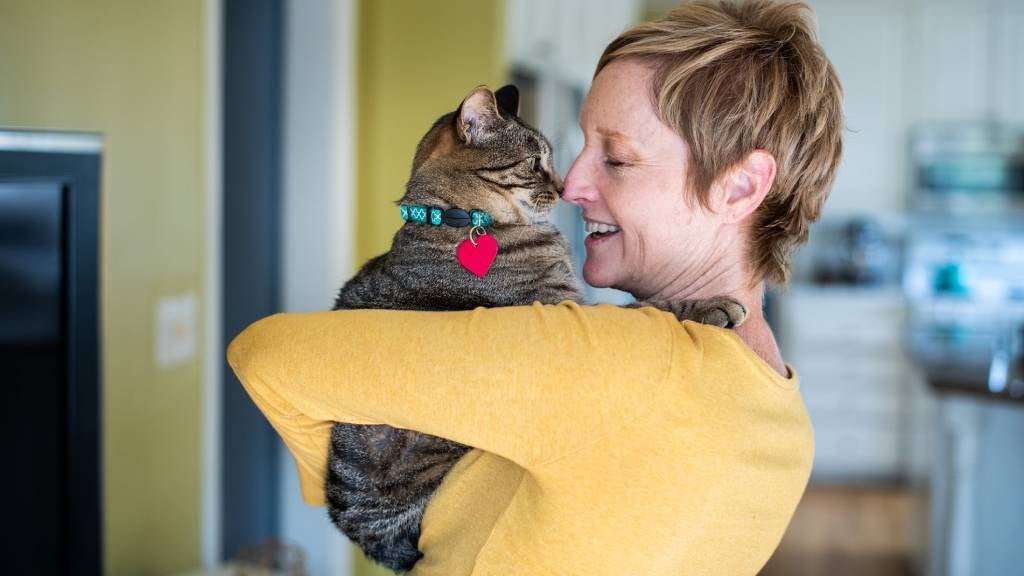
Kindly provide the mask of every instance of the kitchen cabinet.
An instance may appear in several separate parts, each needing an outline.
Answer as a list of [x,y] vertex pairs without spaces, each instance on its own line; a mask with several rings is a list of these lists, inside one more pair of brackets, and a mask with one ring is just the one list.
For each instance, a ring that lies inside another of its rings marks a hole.
[[993,97],[993,105],[999,117],[1013,123],[1024,124],[1024,48],[1024,35],[1019,31],[1024,30],[1024,3],[1018,1],[1004,3],[992,20],[994,25],[994,47],[996,62],[992,83]]
[[954,2],[947,0],[908,3],[907,34],[907,113],[909,122],[982,119],[994,115],[995,111],[991,105],[991,79],[996,72],[990,28],[997,2]]
[[783,357],[795,367],[800,377],[802,394],[815,429],[816,449],[813,478],[818,481],[849,483],[904,482],[915,470],[926,467],[914,460],[927,445],[926,433],[914,425],[923,419],[915,415],[916,403],[920,404],[924,386],[904,348],[905,302],[899,289],[824,288],[797,286],[779,295],[776,306],[778,336]]
[[906,32],[907,20],[910,16],[907,3],[872,0],[855,2],[826,0],[810,3],[817,14],[818,37],[844,88],[844,109],[846,125],[842,163],[826,207],[830,215],[887,214],[899,212],[905,205],[904,183],[908,178],[906,170],[906,137],[908,123],[905,110],[908,61],[904,56],[910,48]]
[[912,175],[909,169],[908,136],[913,126],[928,122],[991,120],[1024,123],[1024,33],[1024,3],[1013,0],[812,0],[810,4],[817,14],[819,39],[843,83],[846,126],[842,163],[827,205],[828,215],[841,216],[860,214],[882,215],[900,213],[906,206]]
[[938,576],[997,576],[1020,573],[1020,567],[1024,565],[1024,549],[1020,546],[1024,533],[1024,498],[1020,495],[1024,480],[1024,450],[1020,447],[1024,434],[1024,408],[1020,404],[957,394],[949,394],[942,397],[935,422],[936,438],[931,491],[931,532],[929,573]]
[[907,111],[911,122],[930,121],[991,119],[1012,122],[1024,122],[1024,112],[1020,104],[1024,81],[1024,37],[1018,32],[1024,24],[1024,4],[1013,0],[977,0],[971,1],[935,0],[919,0],[907,4],[908,72]]

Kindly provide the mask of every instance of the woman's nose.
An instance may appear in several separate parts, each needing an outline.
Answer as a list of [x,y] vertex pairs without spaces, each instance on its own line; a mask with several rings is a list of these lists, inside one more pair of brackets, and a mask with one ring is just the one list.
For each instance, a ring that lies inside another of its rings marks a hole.
[[563,181],[564,186],[564,190],[561,196],[564,201],[576,204],[580,204],[584,202],[591,201],[595,198],[595,191],[588,181],[584,172],[583,165],[578,157],[567,173]]

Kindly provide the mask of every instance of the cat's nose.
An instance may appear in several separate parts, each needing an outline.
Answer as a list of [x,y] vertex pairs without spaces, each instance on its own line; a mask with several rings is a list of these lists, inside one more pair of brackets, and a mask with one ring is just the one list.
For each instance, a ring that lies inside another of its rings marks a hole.
[[564,184],[562,179],[556,172],[552,172],[552,184],[554,185],[558,195],[560,199],[564,191]]

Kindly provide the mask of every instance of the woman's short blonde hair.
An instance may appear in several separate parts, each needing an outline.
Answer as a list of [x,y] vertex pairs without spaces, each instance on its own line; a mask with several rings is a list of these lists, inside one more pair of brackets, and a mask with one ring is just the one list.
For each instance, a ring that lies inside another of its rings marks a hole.
[[634,26],[609,44],[598,63],[595,75],[618,58],[641,58],[656,66],[652,89],[659,119],[678,133],[690,147],[687,187],[706,208],[711,184],[755,149],[767,150],[776,158],[777,172],[773,186],[755,214],[750,240],[750,256],[754,269],[753,284],[765,278],[783,285],[789,280],[788,257],[793,248],[807,240],[809,224],[818,218],[833,181],[841,155],[843,122],[841,82],[815,37],[812,11],[806,4],[765,0],[740,1],[702,0],[684,4],[661,19]]

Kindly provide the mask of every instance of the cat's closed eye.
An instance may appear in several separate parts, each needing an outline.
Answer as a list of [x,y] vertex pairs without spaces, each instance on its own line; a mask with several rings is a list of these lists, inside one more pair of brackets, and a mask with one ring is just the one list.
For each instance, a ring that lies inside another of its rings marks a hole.
[[542,170],[541,162],[539,157],[534,156],[529,158],[528,159],[530,169],[535,172],[541,172]]

